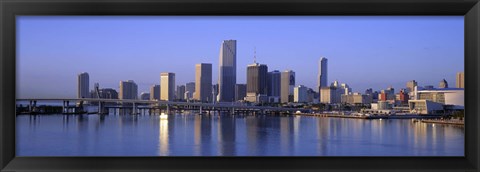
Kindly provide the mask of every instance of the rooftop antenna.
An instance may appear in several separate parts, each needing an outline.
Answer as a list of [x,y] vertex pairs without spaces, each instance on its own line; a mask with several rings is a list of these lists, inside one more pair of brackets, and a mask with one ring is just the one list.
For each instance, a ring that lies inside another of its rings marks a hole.
[[256,64],[256,47],[254,47],[254,64]]

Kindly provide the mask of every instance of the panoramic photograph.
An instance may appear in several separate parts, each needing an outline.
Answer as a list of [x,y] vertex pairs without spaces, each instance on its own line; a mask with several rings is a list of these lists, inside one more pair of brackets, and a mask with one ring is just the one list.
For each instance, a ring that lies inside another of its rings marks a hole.
[[25,157],[38,156],[147,156],[151,157],[180,156],[365,156],[465,156],[464,99],[464,16],[16,16],[16,155]]

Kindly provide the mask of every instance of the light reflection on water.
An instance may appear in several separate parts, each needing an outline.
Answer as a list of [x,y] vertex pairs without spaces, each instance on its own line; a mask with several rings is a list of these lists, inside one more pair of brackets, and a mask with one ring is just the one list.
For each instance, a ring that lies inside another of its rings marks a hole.
[[35,116],[25,115],[17,116],[17,156],[24,156],[393,156],[464,156],[464,130],[463,126],[425,124],[420,122],[414,123],[410,120],[370,120],[290,116],[278,116],[212,115],[177,114],[171,115],[166,119],[162,119],[157,115],[39,115]]

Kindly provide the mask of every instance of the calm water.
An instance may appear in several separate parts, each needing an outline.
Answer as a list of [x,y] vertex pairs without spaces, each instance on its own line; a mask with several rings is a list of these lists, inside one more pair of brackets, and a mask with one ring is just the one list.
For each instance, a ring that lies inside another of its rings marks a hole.
[[220,156],[373,156],[464,156],[464,128],[459,126],[418,123],[414,123],[409,120],[370,120],[289,116],[279,116],[211,115],[177,114],[169,115],[168,119],[162,119],[157,115],[42,115],[35,116],[25,115],[17,115],[17,156]]

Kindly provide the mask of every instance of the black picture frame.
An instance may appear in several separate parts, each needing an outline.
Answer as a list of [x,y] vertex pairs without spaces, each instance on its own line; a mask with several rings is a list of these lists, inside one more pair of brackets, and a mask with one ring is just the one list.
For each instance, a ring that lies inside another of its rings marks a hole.
[[[133,171],[153,171],[157,170],[172,171],[263,171],[267,170],[276,171],[427,171],[479,171],[480,154],[479,143],[479,113],[478,108],[480,95],[478,89],[480,46],[480,6],[477,0],[296,0],[206,0],[202,1],[194,0],[100,0],[0,0],[0,36],[1,40],[0,79],[0,170],[5,171],[112,171],[126,170]],[[464,15],[465,19],[465,104],[466,108],[465,127],[465,157],[15,157],[15,150],[15,55],[16,51],[15,22],[15,15],[250,15],[384,15]]]

